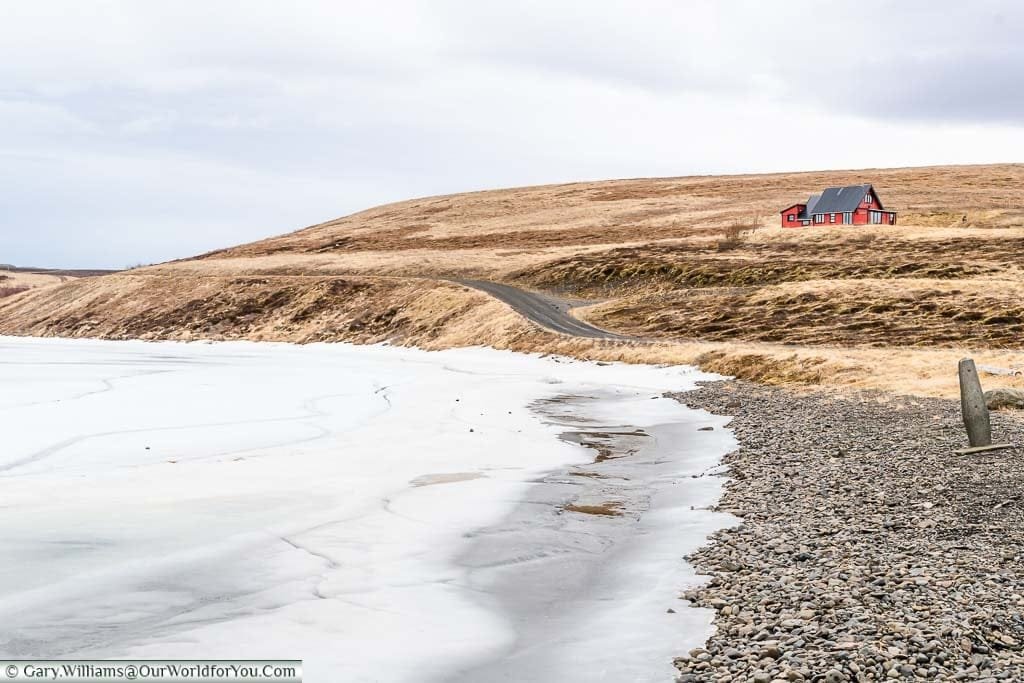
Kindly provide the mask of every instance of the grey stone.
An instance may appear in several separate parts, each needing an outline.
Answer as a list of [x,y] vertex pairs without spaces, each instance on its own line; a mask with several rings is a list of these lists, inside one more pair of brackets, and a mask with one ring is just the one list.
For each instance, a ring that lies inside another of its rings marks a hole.
[[[716,659],[699,670],[692,660],[677,663],[681,674],[694,674],[702,681],[714,681],[723,675],[749,683],[757,674],[768,673],[771,681],[824,681],[829,670],[843,675],[848,682],[889,680],[953,680],[994,678],[1000,681],[1024,680],[1024,652],[1015,615],[1024,609],[1024,523],[1020,490],[1024,483],[1024,458],[982,455],[966,460],[948,455],[964,444],[960,401],[892,396],[868,392],[843,395],[810,389],[798,393],[736,381],[713,385],[676,397],[692,407],[734,417],[730,425],[740,449],[724,458],[730,477],[716,509],[740,517],[741,525],[717,533],[712,542],[694,552],[687,560],[710,581],[685,593],[695,605],[730,607],[716,610],[715,629],[706,646]],[[1000,441],[1024,444],[1024,421],[1017,413],[991,413],[991,424]],[[743,403],[725,407],[742,393]]]
[[1024,410],[1024,390],[1009,388],[998,388],[984,392],[984,397],[987,407],[992,410],[1011,409]]

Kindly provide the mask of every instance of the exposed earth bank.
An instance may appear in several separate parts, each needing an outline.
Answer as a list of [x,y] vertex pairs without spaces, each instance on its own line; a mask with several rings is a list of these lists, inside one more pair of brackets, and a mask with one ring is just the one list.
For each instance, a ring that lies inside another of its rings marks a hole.
[[[711,384],[677,398],[690,406],[736,416],[730,426],[742,446],[726,458],[732,476],[718,509],[742,517],[742,526],[720,532],[689,560],[712,580],[686,595],[694,604],[715,608],[717,633],[702,647],[677,660],[680,681],[866,681],[892,679],[941,680],[1024,680],[1024,562],[1024,448],[956,457],[952,450],[967,445],[956,401],[899,397],[871,392],[840,396],[821,391],[803,394],[741,382]],[[995,439],[1024,445],[1024,416],[993,414]]]

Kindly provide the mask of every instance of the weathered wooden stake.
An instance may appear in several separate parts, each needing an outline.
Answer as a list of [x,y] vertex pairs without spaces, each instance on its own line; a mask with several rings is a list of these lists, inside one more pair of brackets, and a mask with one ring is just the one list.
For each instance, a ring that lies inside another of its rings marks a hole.
[[971,448],[991,446],[992,442],[990,417],[975,364],[973,359],[966,358],[959,361],[959,378],[963,419],[968,435]]

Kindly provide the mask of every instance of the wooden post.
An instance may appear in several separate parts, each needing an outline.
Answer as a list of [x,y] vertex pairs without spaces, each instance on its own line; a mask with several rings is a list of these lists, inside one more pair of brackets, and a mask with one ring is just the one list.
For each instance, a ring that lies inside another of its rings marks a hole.
[[975,364],[973,359],[966,358],[959,361],[959,378],[963,419],[968,435],[971,448],[992,446],[990,417]]

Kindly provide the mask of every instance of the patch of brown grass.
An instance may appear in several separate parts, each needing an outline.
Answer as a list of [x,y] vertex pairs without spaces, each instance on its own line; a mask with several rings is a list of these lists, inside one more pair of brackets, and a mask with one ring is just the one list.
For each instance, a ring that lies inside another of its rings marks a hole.
[[768,385],[820,385],[825,383],[837,372],[837,368],[829,366],[826,359],[814,356],[802,357],[795,354],[780,358],[757,353],[739,354],[725,350],[714,350],[699,355],[694,361],[697,365],[707,371]]
[[621,504],[616,502],[607,502],[599,505],[594,505],[576,504],[574,503],[563,506],[563,510],[582,514],[604,516],[622,516]]
[[74,281],[58,288],[38,289],[0,306],[0,333],[45,336],[164,339],[244,339],[299,342],[346,341],[361,343],[394,342],[433,347],[468,345],[488,333],[514,340],[520,321],[501,304],[480,293],[449,283],[382,278],[338,277],[213,277],[201,278],[125,274]]
[[681,246],[649,248],[633,247],[569,257],[513,273],[509,279],[529,287],[556,291],[582,297],[603,298],[638,293],[655,294],[667,289],[750,287],[816,280],[928,278],[940,280],[993,276],[1008,271],[1007,263],[996,258],[979,257],[974,262],[959,260],[952,256],[930,259],[916,255],[915,250],[907,249],[898,256],[886,254],[884,250],[844,258],[823,256],[816,250],[812,253],[796,252],[761,256],[744,254],[725,256]]
[[70,276],[58,273],[42,272],[36,272],[28,270],[0,270],[0,280],[6,288],[15,289],[22,291],[29,288],[44,287],[59,284],[70,279]]
[[871,279],[855,281],[810,281],[773,286],[674,290],[658,296],[641,295],[613,300],[586,310],[586,320],[605,328],[628,335],[658,338],[686,338],[713,341],[752,341],[800,345],[865,346],[887,347],[897,341],[902,346],[938,347],[967,346],[986,348],[1021,348],[1024,331],[1024,283],[1013,281],[937,281],[909,279],[898,284]]
[[914,209],[903,212],[900,219],[909,224],[923,226],[957,228],[987,228],[992,229],[1020,227],[1024,224],[1024,210],[1018,209],[1008,209],[988,210],[975,208],[970,210],[959,211],[943,209]]

